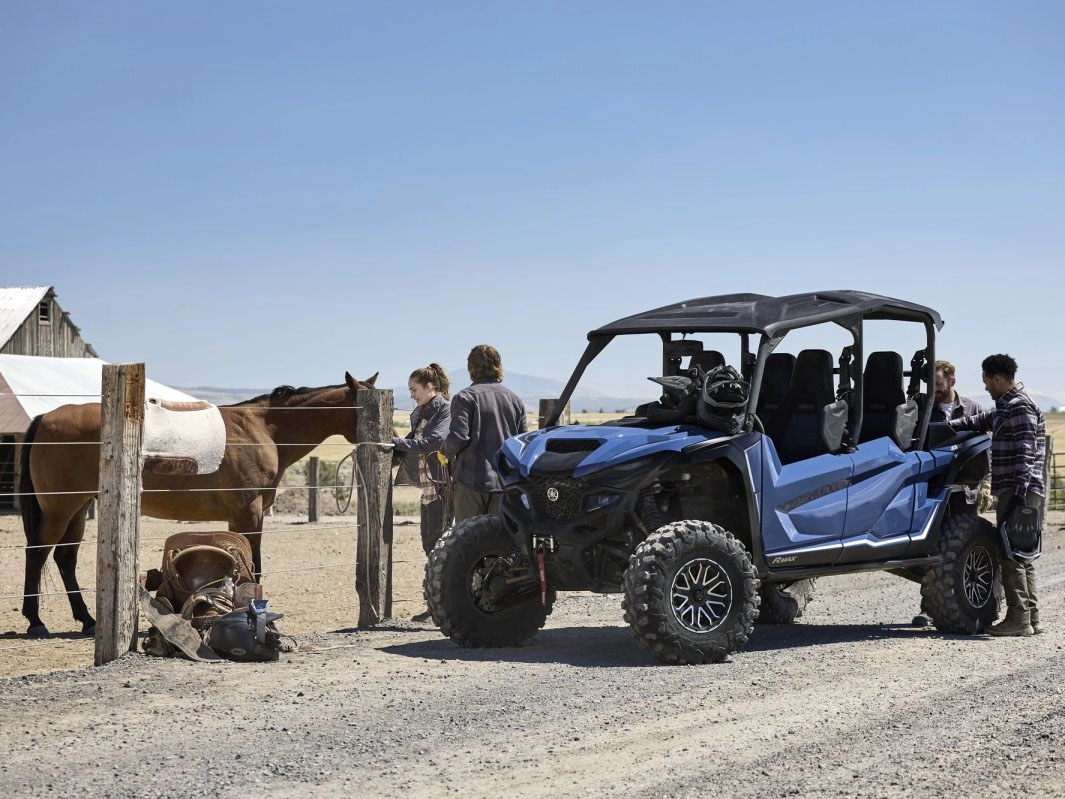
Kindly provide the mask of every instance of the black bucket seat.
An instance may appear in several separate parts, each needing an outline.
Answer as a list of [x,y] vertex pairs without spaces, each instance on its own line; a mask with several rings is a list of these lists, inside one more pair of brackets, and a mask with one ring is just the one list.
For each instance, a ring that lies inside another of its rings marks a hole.
[[846,426],[848,407],[844,400],[836,400],[833,384],[833,357],[827,350],[802,350],[798,355],[788,390],[768,430],[782,463],[789,463],[840,450]]
[[764,369],[756,413],[763,424],[768,430],[787,393],[795,367],[796,357],[790,353],[773,353],[768,356]]
[[893,351],[872,352],[868,357],[863,379],[863,415],[859,443],[882,437],[890,437],[901,450],[909,450],[918,419],[918,409],[915,400],[906,398],[903,386],[903,364],[901,355]]

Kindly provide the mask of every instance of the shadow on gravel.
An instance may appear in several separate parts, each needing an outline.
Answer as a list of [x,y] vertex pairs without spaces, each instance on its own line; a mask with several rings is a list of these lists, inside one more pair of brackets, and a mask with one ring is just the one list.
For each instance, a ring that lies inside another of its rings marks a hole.
[[944,634],[929,628],[916,628],[898,624],[836,625],[800,624],[790,625],[763,624],[756,626],[754,634],[743,651],[765,651],[831,644],[894,639],[926,639],[931,638],[980,642],[990,640],[988,636],[975,636]]
[[45,637],[39,637],[31,636],[26,633],[19,633],[12,631],[8,631],[0,634],[0,641],[6,640],[35,641],[62,640],[92,640],[93,636],[85,634],[79,631],[68,631],[55,633],[51,633]]
[[407,657],[477,662],[552,663],[584,667],[654,667],[658,661],[639,648],[627,627],[611,626],[589,626],[590,627],[555,628],[541,631],[528,643],[520,647],[508,648],[460,648],[447,638],[382,647],[380,651]]
[[[381,647],[380,651],[405,657],[476,662],[555,663],[584,667],[649,667],[662,665],[638,646],[627,627],[588,627],[556,628],[539,632],[527,645],[514,648],[460,648],[446,638]],[[812,624],[778,625],[757,625],[752,638],[741,652],[784,650],[812,646],[894,639],[931,639],[964,640],[976,643],[991,640],[985,636],[946,635],[930,630],[897,625],[820,625]]]

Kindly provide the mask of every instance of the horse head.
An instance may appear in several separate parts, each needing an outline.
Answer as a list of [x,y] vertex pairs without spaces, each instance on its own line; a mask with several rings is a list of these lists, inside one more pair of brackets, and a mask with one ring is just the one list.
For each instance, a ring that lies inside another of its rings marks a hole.
[[[375,388],[375,383],[379,373],[375,373],[370,377],[362,381],[355,380],[349,372],[345,372],[345,382],[350,393],[350,406],[357,406],[356,396],[359,389],[363,390]],[[353,444],[357,443],[357,421],[358,409],[350,416],[350,425],[345,427],[343,434],[348,441]]]

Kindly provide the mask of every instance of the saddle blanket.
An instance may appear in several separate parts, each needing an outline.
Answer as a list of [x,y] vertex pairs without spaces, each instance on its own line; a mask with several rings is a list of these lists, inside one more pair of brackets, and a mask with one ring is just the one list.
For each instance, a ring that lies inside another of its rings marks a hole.
[[226,430],[218,407],[205,402],[173,402],[156,398],[146,399],[142,450],[145,460],[145,471],[161,474],[207,474],[217,471],[224,455],[226,443]]

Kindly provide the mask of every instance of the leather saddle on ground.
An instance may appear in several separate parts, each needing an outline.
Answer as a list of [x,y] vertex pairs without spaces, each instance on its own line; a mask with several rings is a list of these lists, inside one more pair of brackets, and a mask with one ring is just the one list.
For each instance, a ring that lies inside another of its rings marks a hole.
[[217,619],[228,613],[248,608],[252,600],[262,598],[261,586],[255,581],[250,544],[244,535],[226,531],[213,532],[184,532],[169,536],[165,542],[161,569],[150,569],[142,581],[141,605],[152,624],[143,648],[150,654],[169,655],[174,647],[195,660],[217,660],[218,656],[202,643],[203,636]]

